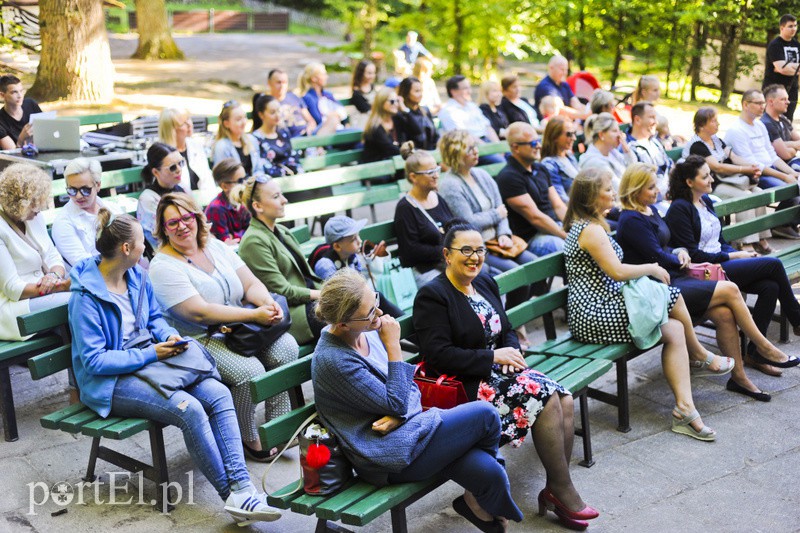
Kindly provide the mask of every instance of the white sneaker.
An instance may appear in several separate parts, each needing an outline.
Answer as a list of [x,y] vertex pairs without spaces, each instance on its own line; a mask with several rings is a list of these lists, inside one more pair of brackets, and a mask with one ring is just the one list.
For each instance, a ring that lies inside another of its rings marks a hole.
[[269,506],[266,502],[266,494],[258,493],[253,486],[251,492],[246,491],[232,492],[227,499],[225,505],[225,510],[229,513],[236,519],[239,526],[245,526],[252,523],[263,521],[267,522],[277,520],[281,517],[281,513],[277,510]]

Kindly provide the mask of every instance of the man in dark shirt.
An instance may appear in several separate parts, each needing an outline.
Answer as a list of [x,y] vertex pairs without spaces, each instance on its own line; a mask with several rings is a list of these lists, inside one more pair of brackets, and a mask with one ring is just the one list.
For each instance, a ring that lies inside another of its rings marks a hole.
[[797,75],[800,68],[800,44],[795,37],[797,30],[797,19],[793,15],[785,14],[780,18],[780,34],[768,44],[766,55],[765,74],[762,88],[775,84],[780,84],[785,88],[788,94],[790,103],[785,114],[789,121],[793,121],[793,115],[797,104],[798,92],[798,84]]
[[497,176],[498,187],[502,198],[508,209],[508,218],[512,233],[528,241],[528,250],[539,256],[563,250],[566,234],[561,225],[566,212],[566,206],[551,183],[550,175],[545,167],[536,161],[539,157],[541,144],[535,130],[529,123],[517,122],[509,125],[507,137],[511,154],[506,165]]
[[0,95],[5,103],[0,111],[0,149],[7,150],[22,146],[31,135],[30,115],[34,113],[40,113],[41,109],[34,100],[24,97],[25,91],[19,78],[12,75],[2,75],[0,79]]
[[765,88],[763,92],[766,102],[765,112],[761,117],[769,135],[769,139],[777,155],[795,170],[800,170],[800,157],[798,157],[798,149],[800,149],[800,133],[794,130],[791,122],[784,114],[789,106],[789,97],[784,87],[778,84],[774,84]]
[[534,107],[540,119],[544,118],[539,108],[542,99],[546,96],[550,95],[560,98],[563,102],[564,106],[559,113],[573,119],[581,119],[586,118],[590,113],[586,112],[586,107],[575,95],[566,80],[568,71],[568,62],[566,58],[559,55],[552,57],[548,63],[548,75],[539,83],[534,92]]

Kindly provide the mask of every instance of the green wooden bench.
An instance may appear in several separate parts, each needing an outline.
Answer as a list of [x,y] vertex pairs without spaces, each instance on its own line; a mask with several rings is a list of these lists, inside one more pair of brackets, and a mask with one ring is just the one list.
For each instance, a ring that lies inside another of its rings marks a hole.
[[86,115],[82,115],[77,117],[68,117],[71,118],[78,118],[80,126],[95,126],[96,130],[101,124],[117,124],[123,121],[123,116],[121,112],[111,112],[107,113]]
[[[156,483],[158,494],[156,508],[161,511],[172,509],[167,491],[169,483],[163,436],[163,425],[146,419],[109,416],[103,419],[91,409],[78,402],[43,416],[39,421],[44,428],[63,431],[75,435],[81,434],[92,438],[86,475],[83,481],[94,481],[97,460],[101,459],[131,472],[142,472],[144,477]],[[38,380],[72,367],[71,347],[68,343],[28,359],[28,366],[33,379]],[[65,306],[34,313],[17,318],[21,332],[28,334],[44,331],[57,327],[66,327],[68,323],[68,312]],[[103,438],[122,441],[143,431],[148,431],[151,451],[151,465],[100,444]]]

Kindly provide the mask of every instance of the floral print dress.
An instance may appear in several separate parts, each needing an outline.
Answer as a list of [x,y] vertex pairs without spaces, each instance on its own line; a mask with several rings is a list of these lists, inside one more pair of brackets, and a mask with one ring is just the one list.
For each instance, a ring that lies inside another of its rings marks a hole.
[[[510,444],[515,448],[521,445],[548,399],[555,393],[567,395],[571,393],[563,386],[536,370],[526,369],[519,373],[503,374],[499,364],[494,364],[490,376],[480,382],[478,390],[478,399],[490,402],[497,408],[501,421],[501,436],[500,445]],[[496,350],[502,327],[500,316],[489,302],[478,293],[467,297],[470,304],[483,326],[487,349]]]

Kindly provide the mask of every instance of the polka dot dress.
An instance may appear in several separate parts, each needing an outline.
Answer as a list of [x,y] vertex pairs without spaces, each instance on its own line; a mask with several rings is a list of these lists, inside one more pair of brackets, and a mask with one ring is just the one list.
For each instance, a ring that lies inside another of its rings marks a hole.
[[[568,322],[569,330],[576,339],[582,342],[596,344],[608,344],[633,342],[628,330],[629,321],[623,296],[621,290],[623,283],[614,280],[602,270],[587,251],[581,249],[578,243],[579,236],[590,222],[578,221],[573,224],[566,238],[564,251],[568,284]],[[680,295],[680,290],[670,286],[670,299],[670,311]],[[621,261],[623,257],[622,249],[614,239],[609,237],[616,255]]]

